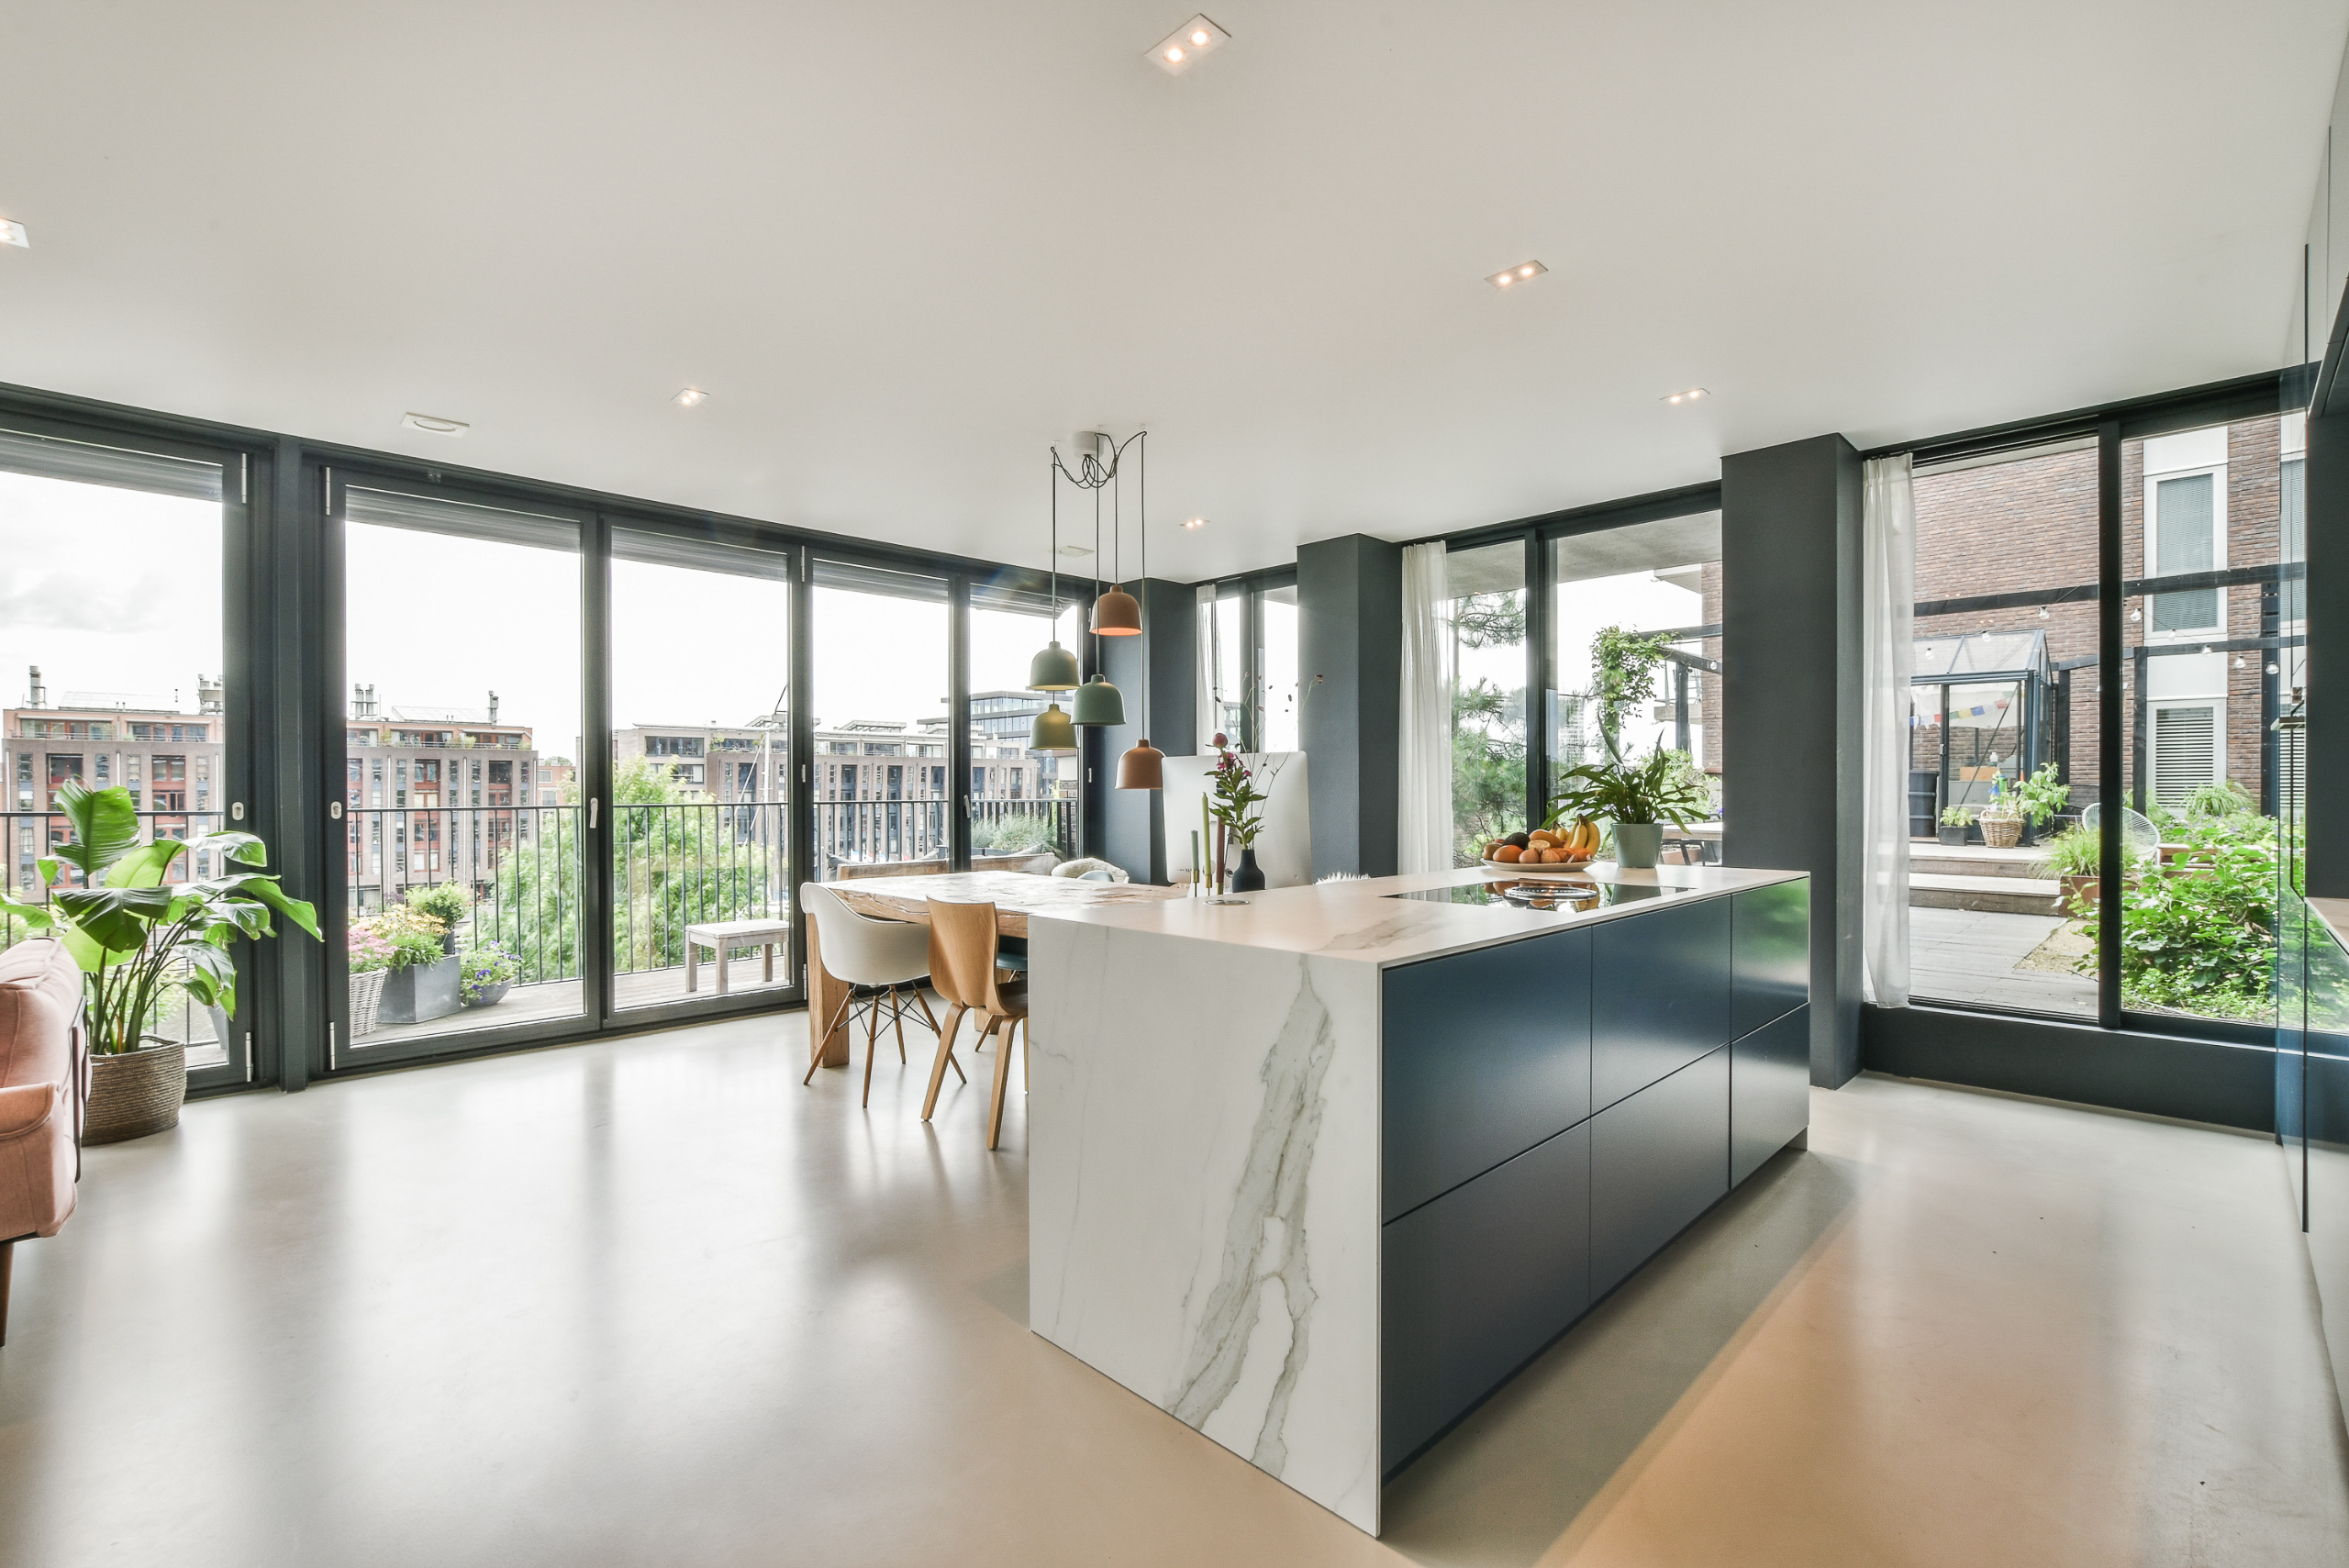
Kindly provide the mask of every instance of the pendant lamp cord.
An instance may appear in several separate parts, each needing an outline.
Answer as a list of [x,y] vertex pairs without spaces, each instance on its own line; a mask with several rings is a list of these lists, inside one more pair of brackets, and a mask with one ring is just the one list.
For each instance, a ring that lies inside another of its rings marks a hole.
[[1057,565],[1059,551],[1057,541],[1057,457],[1055,453],[1048,472],[1049,508],[1051,518],[1051,542],[1052,555],[1048,566],[1051,573],[1052,625],[1056,634],[1058,617]]
[[[1141,529],[1140,545],[1141,550],[1140,567],[1142,576],[1141,584],[1147,594],[1147,519],[1146,506],[1147,434],[1146,429],[1137,432],[1137,438],[1141,442],[1140,463]],[[1145,650],[1142,675],[1141,733],[1146,744],[1149,726],[1149,694],[1151,685],[1149,660]],[[1147,617],[1145,617],[1145,642],[1147,639]]]

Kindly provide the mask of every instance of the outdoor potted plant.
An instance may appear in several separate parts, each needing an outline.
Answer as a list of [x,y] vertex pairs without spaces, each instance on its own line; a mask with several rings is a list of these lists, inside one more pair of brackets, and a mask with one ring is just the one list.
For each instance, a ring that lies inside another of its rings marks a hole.
[[2043,765],[2028,777],[2018,781],[2013,796],[2018,809],[2034,834],[2043,828],[2050,817],[2064,809],[2068,803],[2071,786],[2058,782],[2058,766],[2051,762]]
[[440,918],[406,904],[394,906],[359,924],[390,948],[384,960],[386,974],[377,1011],[382,1024],[424,1023],[453,1013],[459,1008],[458,982],[461,960],[443,951],[445,927]]
[[1973,808],[1962,805],[1944,807],[1940,816],[1937,832],[1939,844],[1943,847],[1961,848],[1965,846],[1976,818]]
[[349,989],[349,1033],[353,1040],[374,1032],[379,1026],[379,1006],[390,971],[395,946],[389,939],[376,931],[370,920],[354,921],[347,930],[347,971]]
[[442,928],[442,952],[447,955],[457,954],[458,928],[470,913],[473,901],[470,891],[458,882],[453,880],[438,884],[410,890],[403,896],[406,906],[440,920]]
[[[137,810],[125,788],[90,789],[71,781],[57,789],[54,808],[72,827],[72,840],[37,862],[48,902],[20,903],[0,890],[0,909],[29,926],[51,929],[83,970],[91,1056],[83,1141],[101,1143],[144,1136],[175,1126],[185,1092],[185,1043],[150,1032],[178,994],[224,1017],[235,1011],[236,971],[230,943],[273,936],[273,913],[317,938],[314,906],[285,896],[273,875],[226,867],[261,865],[267,856],[262,840],[252,834],[219,831],[190,840],[161,839],[141,843]],[[165,884],[174,860],[208,853],[218,856],[224,873],[195,883]],[[76,885],[57,884],[61,867],[80,873]]]
[[504,944],[494,940],[479,943],[461,955],[460,982],[460,1001],[465,1008],[479,1008],[495,1005],[505,997],[520,972],[519,958]]
[[1687,769],[1683,753],[1666,751],[1660,742],[1649,758],[1631,763],[1614,756],[1602,762],[1579,764],[1560,774],[1566,787],[1552,798],[1543,824],[1550,827],[1570,818],[1607,819],[1612,826],[1618,866],[1629,869],[1655,867],[1660,857],[1664,823],[1682,828],[1709,807],[1709,793]]
[[1991,780],[1991,800],[1980,811],[1977,819],[1986,846],[1992,848],[2013,848],[2019,843],[2023,821],[2023,814],[2017,796],[2009,792],[2003,776]]
[[2100,897],[2099,859],[2100,850],[2099,835],[2094,830],[2075,825],[2056,834],[2043,847],[2044,851],[2037,869],[2043,876],[2054,878],[2061,884],[2060,907],[2066,916],[2084,918],[2094,916]]

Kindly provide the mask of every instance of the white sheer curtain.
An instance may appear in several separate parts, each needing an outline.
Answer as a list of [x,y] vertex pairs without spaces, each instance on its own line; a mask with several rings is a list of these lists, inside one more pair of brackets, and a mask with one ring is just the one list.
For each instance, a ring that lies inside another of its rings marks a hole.
[[1210,581],[1196,588],[1197,650],[1197,653],[1195,751],[1200,755],[1213,755],[1212,737],[1221,729],[1222,712],[1221,695],[1217,685],[1220,662],[1215,607],[1218,585]]
[[1405,874],[1449,870],[1453,865],[1452,731],[1451,684],[1442,618],[1448,595],[1445,545],[1440,542],[1405,547],[1402,561],[1402,621],[1398,774],[1399,815],[1398,870]]
[[1865,797],[1863,863],[1864,992],[1876,1006],[1907,1006],[1910,982],[1909,772],[1910,765],[1909,695],[1914,660],[1912,618],[1916,529],[1911,457],[1905,453],[1866,462],[1864,487],[1864,746]]

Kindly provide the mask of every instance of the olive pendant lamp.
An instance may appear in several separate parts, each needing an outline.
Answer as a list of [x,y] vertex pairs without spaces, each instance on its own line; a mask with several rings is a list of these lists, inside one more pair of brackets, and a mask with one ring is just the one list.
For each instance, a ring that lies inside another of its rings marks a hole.
[[[1047,473],[1051,494],[1051,523],[1052,624],[1055,634],[1047,647],[1033,657],[1027,684],[1030,690],[1046,692],[1074,691],[1083,679],[1076,656],[1057,642],[1058,606],[1057,589],[1057,472]],[[1035,736],[1043,736],[1043,717],[1039,716]],[[1044,751],[1041,740],[1031,743],[1031,750]],[[1066,720],[1063,717],[1061,727],[1065,729]]]
[[[1071,721],[1078,727],[1099,727],[1122,726],[1126,720],[1121,691],[1103,673],[1097,672],[1091,680],[1077,689],[1071,704]],[[1099,560],[1100,523],[1097,490],[1096,495],[1096,542],[1094,556],[1097,565]],[[1097,574],[1094,583],[1097,598],[1101,589]]]
[[1076,754],[1079,749],[1070,717],[1054,701],[1032,720],[1029,750],[1040,755],[1063,756]]
[[[1147,736],[1149,684],[1145,659],[1141,728],[1144,733],[1134,747],[1120,755],[1117,788],[1137,790],[1160,790],[1163,784],[1163,754],[1152,745]],[[1146,431],[1139,432],[1141,441],[1139,530],[1141,580],[1147,582],[1146,551],[1147,548]],[[1141,631],[1139,606],[1135,606],[1133,632]],[[1133,600],[1113,589],[1113,595]]]

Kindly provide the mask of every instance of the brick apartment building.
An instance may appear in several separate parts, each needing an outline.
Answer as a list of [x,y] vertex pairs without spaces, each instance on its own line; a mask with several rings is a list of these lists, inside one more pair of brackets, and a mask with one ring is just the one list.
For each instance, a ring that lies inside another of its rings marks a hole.
[[[53,703],[39,666],[33,666],[22,705],[0,711],[0,746],[6,747],[8,854],[19,893],[39,885],[35,862],[70,836],[66,818],[50,813],[58,788],[70,780],[95,789],[118,785],[129,791],[148,835],[188,839],[225,827],[225,718],[220,683],[198,674],[195,711],[185,711],[178,696],[69,691]],[[200,863],[194,874],[209,876],[215,868]]]
[[[2199,785],[2230,778],[2275,811],[2280,785],[2297,775],[2288,757],[2279,759],[2270,728],[2280,695],[2300,683],[2300,650],[2222,649],[2227,641],[2299,633],[2299,585],[2266,581],[2128,599],[2124,611],[2125,667],[2109,683],[2097,667],[2098,456],[2093,440],[2026,455],[1939,467],[1918,473],[1916,597],[1920,604],[2065,587],[2085,590],[2066,603],[1917,617],[1920,675],[1956,656],[1997,675],[1914,687],[1913,818],[1927,831],[1925,792],[1938,777],[1943,801],[1985,799],[1992,772],[2011,780],[2030,762],[2054,762],[2076,808],[2098,799],[2100,704],[2109,695],[2127,704],[2122,728],[2131,746],[2123,774],[2132,794],[2174,806]],[[2123,576],[2128,579],[2277,566],[2288,528],[2299,529],[2303,423],[2289,415],[2125,442],[2122,467]],[[2005,672],[2025,664],[2039,673],[2017,680]]]
[[454,880],[484,889],[507,847],[529,842],[541,823],[533,797],[551,792],[552,780],[543,777],[531,727],[502,722],[495,691],[483,709],[382,706],[372,684],[355,685],[346,722],[345,836],[346,871],[352,905],[364,910],[397,901],[409,886]]

